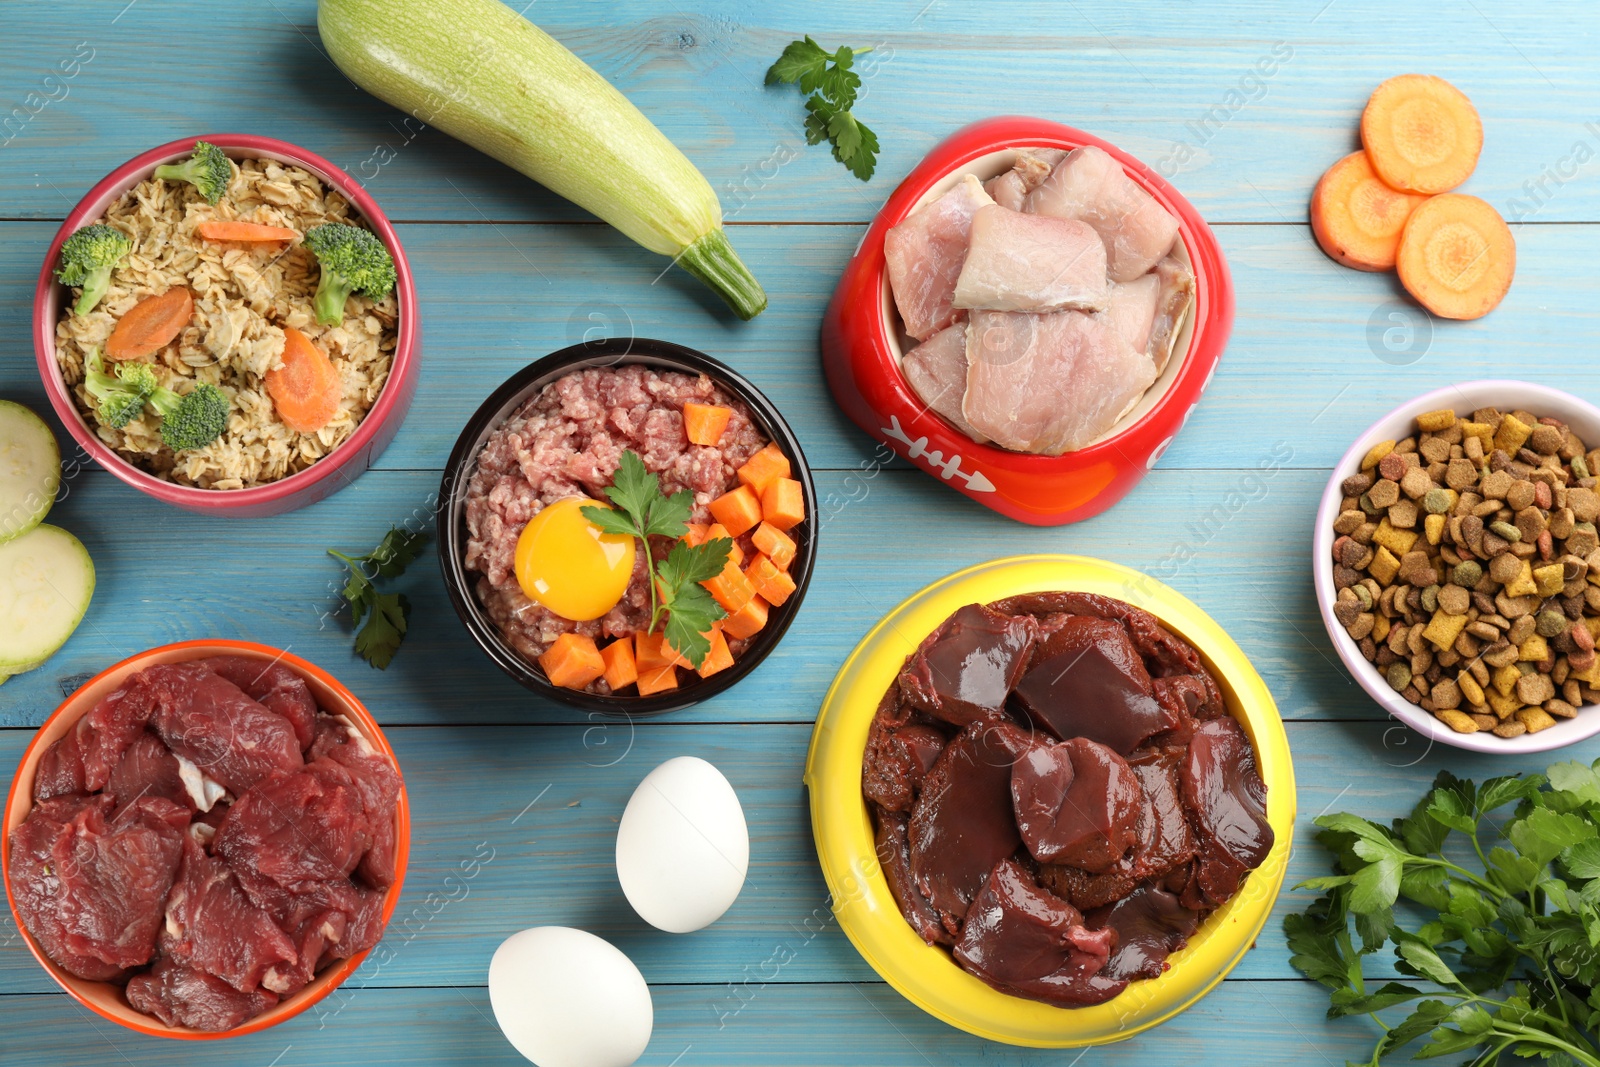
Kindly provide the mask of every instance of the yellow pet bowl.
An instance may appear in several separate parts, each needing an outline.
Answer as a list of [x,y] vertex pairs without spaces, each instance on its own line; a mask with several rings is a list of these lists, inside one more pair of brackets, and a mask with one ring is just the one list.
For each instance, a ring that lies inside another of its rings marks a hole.
[[[1002,559],[957,572],[908,598],[869,632],[847,659],[825,698],[815,726],[805,774],[817,851],[839,925],[875,972],[914,1004],[946,1023],[986,1039],[1031,1047],[1074,1047],[1105,1044],[1129,1038],[1185,1010],[1213,988],[1239,962],[1265,924],[1286,872],[1295,815],[1295,787],[1286,733],[1267,687],[1233,640],[1190,600],[1135,570],[1087,557],[1037,555]],[[869,725],[880,700],[910,652],[949,615],[962,605],[1043,591],[1074,591],[1111,596],[1143,608],[1196,648],[1221,685],[1229,709],[1251,739],[1267,792],[1267,813],[1276,841],[1263,863],[1248,875],[1238,894],[1207,918],[1160,978],[1133,981],[1123,993],[1102,1005],[1060,1008],[1002,993],[961,969],[945,948],[926,945],[902,917],[878,864],[869,812],[861,791],[861,771]]]

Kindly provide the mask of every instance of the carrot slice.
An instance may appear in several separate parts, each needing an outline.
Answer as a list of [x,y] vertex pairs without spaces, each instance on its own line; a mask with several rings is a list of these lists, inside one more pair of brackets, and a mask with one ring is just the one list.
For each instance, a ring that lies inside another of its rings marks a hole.
[[684,658],[666,642],[664,633],[639,633],[635,635],[635,652],[638,672],[642,676],[646,673],[667,666],[689,666],[688,661]]
[[172,341],[191,320],[194,306],[192,294],[185,286],[175,286],[158,295],[147,297],[128,310],[118,321],[106,342],[104,353],[107,358],[118,361],[144,358],[153,355]]
[[703,541],[713,540],[724,537],[732,542],[727,559],[737,565],[742,564],[744,557],[743,551],[727,528],[720,523],[714,523],[708,529]]
[[722,629],[728,635],[735,638],[746,639],[752,636],[765,626],[769,614],[767,602],[759,596],[753,596],[738,611],[730,613],[722,622]]
[[293,327],[284,327],[285,342],[281,366],[267,373],[265,383],[280,421],[296,432],[309,433],[319,430],[333,418],[342,403],[343,387],[338,373],[325,354],[302,333]]
[[781,606],[796,589],[796,584],[786,572],[781,570],[766,556],[758,554],[745,571],[746,576],[759,596],[774,606]]
[[727,407],[686,402],[683,411],[686,435],[691,444],[706,446],[713,446],[719,443],[733,412]]
[[604,676],[609,687],[613,692],[635,683],[638,677],[633,638],[629,636],[614,641],[600,652],[605,667]]
[[1515,270],[1516,252],[1514,237],[1505,222],[1492,206],[1477,197],[1461,194],[1445,194],[1431,198],[1414,212],[1403,230],[1396,263],[1400,280],[1408,292],[1433,314],[1449,319],[1474,319],[1482,317],[1499,304],[1511,286]]
[[769,481],[762,495],[762,520],[781,531],[786,531],[804,520],[805,514],[803,488],[797,480],[779,477]]
[[1313,232],[1324,252],[1343,265],[1365,271],[1382,271],[1394,268],[1401,232],[1409,216],[1427,197],[1390,188],[1377,177],[1365,152],[1354,152],[1334,164],[1320,179],[1311,198],[1310,215]]
[[1394,77],[1380,84],[1370,97],[1361,119],[1361,139],[1374,171],[1387,184],[1396,189],[1427,194],[1443,193],[1456,187],[1468,178],[1475,168],[1484,138],[1481,119],[1468,97],[1444,79],[1428,75],[1408,74]]
[[708,506],[714,518],[729,531],[731,536],[739,536],[757,525],[762,519],[762,505],[755,492],[747,485],[742,485],[710,502]]
[[196,226],[195,232],[204,239],[221,242],[235,242],[252,243],[293,241],[300,235],[294,229],[234,220],[211,219],[203,221]]
[[641,672],[637,681],[638,692],[642,696],[652,695],[656,693],[677,688],[678,682],[675,666],[671,664],[648,671]]
[[757,528],[752,536],[753,543],[758,550],[769,558],[779,570],[787,571],[796,556],[797,547],[793,539],[769,523],[763,522]]
[[730,559],[720,574],[700,583],[726,611],[732,614],[742,609],[755,594],[754,588],[739,567]]
[[713,630],[710,636],[711,648],[697,670],[700,677],[705,678],[732,666],[734,660],[719,626]]
[[539,657],[539,662],[552,685],[575,689],[583,689],[605,673],[605,663],[592,637],[573,633],[564,633],[559,636],[545,653]]
[[707,539],[709,527],[707,523],[686,523],[686,531],[681,539],[691,547],[697,546]]
[[763,492],[770,481],[778,477],[788,477],[791,473],[790,461],[774,443],[769,443],[737,470],[737,475],[744,484],[749,485],[758,496]]

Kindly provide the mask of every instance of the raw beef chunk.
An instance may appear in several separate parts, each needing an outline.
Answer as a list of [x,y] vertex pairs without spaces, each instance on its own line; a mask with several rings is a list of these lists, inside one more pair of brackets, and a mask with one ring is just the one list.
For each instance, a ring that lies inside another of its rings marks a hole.
[[126,986],[126,997],[133,1008],[159,1019],[168,1026],[185,1027],[208,1032],[219,1032],[233,1029],[276,1004],[279,997],[266,990],[240,991],[211,975],[162,958],[149,973],[136,976]]
[[152,666],[143,673],[156,695],[156,710],[151,720],[154,729],[174,754],[187,760],[238,797],[274,771],[296,769],[304,763],[292,723],[246,696],[239,687],[197,662]]
[[302,751],[310,748],[315,736],[315,724],[318,708],[306,682],[301,676],[282,662],[257,660],[239,656],[221,656],[198,661],[205,667],[238,686],[245,694],[288,720],[293,727]]

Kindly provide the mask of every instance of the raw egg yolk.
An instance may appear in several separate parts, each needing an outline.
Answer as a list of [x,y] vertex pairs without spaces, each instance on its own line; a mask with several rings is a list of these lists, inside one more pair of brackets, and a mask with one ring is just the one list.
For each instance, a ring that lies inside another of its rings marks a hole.
[[528,522],[519,537],[514,556],[514,570],[524,594],[557,615],[572,621],[598,620],[620,601],[632,580],[637,542],[633,537],[606,533],[585,518],[580,509],[586,506],[610,508],[609,504],[574,496],[547,505]]

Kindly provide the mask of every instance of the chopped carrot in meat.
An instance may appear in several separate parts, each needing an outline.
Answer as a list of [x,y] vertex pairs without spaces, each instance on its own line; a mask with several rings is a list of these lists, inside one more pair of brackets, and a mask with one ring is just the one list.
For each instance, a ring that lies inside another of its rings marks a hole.
[[705,678],[721,671],[732,665],[734,660],[719,626],[713,630],[710,635],[711,647],[697,671],[700,677]]
[[1452,193],[1432,197],[1414,211],[1403,232],[1396,264],[1401,284],[1423,306],[1439,317],[1462,320],[1481,318],[1498,305],[1512,285],[1516,260],[1515,240],[1508,226],[1493,207],[1477,197]]
[[706,541],[709,528],[709,524],[686,522],[686,532],[681,539],[692,548]]
[[756,526],[762,519],[762,503],[749,485],[742,485],[710,502],[708,506],[714,518],[729,531],[731,536],[739,536]]
[[779,570],[787,571],[795,558],[798,549],[794,541],[786,533],[763,521],[757,528],[752,536],[753,543],[758,550],[769,558]]
[[629,636],[614,641],[600,652],[604,665],[604,678],[612,691],[617,691],[635,683],[638,677],[633,638]]
[[652,670],[641,672],[637,681],[638,692],[642,697],[677,688],[678,682],[675,666],[669,664]]
[[733,412],[727,407],[686,402],[683,409],[686,436],[692,445],[713,446],[719,443]]
[[605,663],[592,637],[574,633],[566,633],[559,636],[545,653],[539,657],[539,662],[552,685],[575,689],[583,689],[605,673]]
[[724,609],[731,614],[742,609],[754,595],[755,590],[738,566],[730,559],[720,574],[701,583]]
[[639,633],[635,635],[635,652],[638,671],[641,677],[648,672],[654,671],[666,666],[689,665],[688,661],[679,654],[666,642],[664,633]]
[[194,307],[193,297],[188,287],[179,285],[139,301],[118,320],[105,344],[104,354],[108,359],[120,361],[144,358],[153,355],[172,341],[190,321]]
[[773,443],[769,443],[736,471],[740,481],[749,486],[759,496],[773,478],[788,477],[791,473],[791,465],[784,453]]
[[722,622],[723,633],[735,638],[746,639],[758,632],[765,626],[768,618],[768,603],[759,596],[752,596],[738,611],[730,613]]
[[721,538],[725,538],[732,542],[729,552],[728,559],[737,565],[742,564],[744,557],[743,551],[727,528],[720,523],[714,523],[708,529],[704,540],[709,541]]
[[787,572],[779,569],[769,558],[762,554],[757,554],[745,572],[746,576],[759,596],[774,606],[781,606],[796,589],[796,584]]
[[284,327],[284,347],[281,366],[267,373],[265,383],[280,421],[296,432],[313,433],[326,425],[338,411],[343,397],[343,387],[338,373],[325,354],[302,333],[293,327]]
[[1323,251],[1340,264],[1364,271],[1382,271],[1394,268],[1401,232],[1412,213],[1427,197],[1396,190],[1383,183],[1373,171],[1366,152],[1355,152],[1338,161],[1321,177],[1313,193],[1310,208],[1312,230]]
[[1466,95],[1446,80],[1431,75],[1405,74],[1385,80],[1372,94],[1364,110],[1360,126],[1363,146],[1377,175],[1392,188],[1426,194],[1444,193],[1463,183],[1474,171],[1484,139],[1480,116]]
[[792,479],[779,477],[769,482],[763,492],[761,504],[763,521],[781,531],[786,531],[805,519],[805,511],[803,489],[800,482]]
[[243,221],[211,219],[197,224],[195,231],[201,238],[220,242],[271,243],[292,241],[299,237],[298,232],[292,229]]

